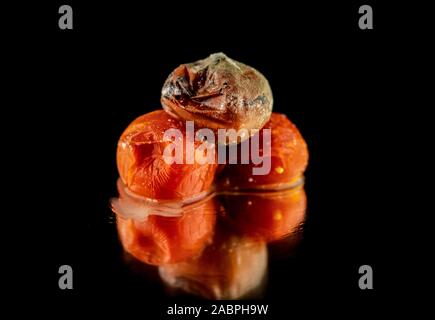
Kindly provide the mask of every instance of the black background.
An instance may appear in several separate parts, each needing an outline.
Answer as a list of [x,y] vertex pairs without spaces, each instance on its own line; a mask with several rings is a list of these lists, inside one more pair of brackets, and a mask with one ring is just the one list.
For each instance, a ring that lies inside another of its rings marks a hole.
[[[32,86],[29,92],[38,102],[26,113],[32,129],[26,133],[28,138],[37,137],[39,142],[25,144],[26,152],[35,156],[22,159],[26,166],[38,167],[36,179],[39,183],[32,207],[37,223],[38,249],[28,248],[29,260],[38,261],[40,272],[36,292],[49,293],[50,301],[69,310],[89,306],[99,311],[122,301],[128,310],[136,311],[145,318],[151,313],[161,317],[170,303],[157,281],[132,274],[123,263],[114,223],[108,204],[110,197],[116,196],[117,173],[115,159],[117,140],[124,129],[135,117],[160,107],[160,89],[168,74],[181,63],[194,61],[220,51],[259,70],[268,78],[275,96],[274,111],[285,113],[298,127],[309,145],[310,161],[306,176],[308,210],[305,237],[298,255],[273,266],[269,274],[269,286],[265,297],[275,319],[300,309],[309,313],[314,305],[324,311],[340,312],[345,306],[368,312],[385,303],[383,299],[393,293],[395,261],[392,255],[401,244],[401,239],[394,238],[394,217],[401,213],[394,193],[403,171],[394,159],[400,111],[394,109],[393,96],[401,95],[400,75],[405,67],[397,53],[401,50],[406,31],[396,27],[400,16],[394,7],[382,6],[377,2],[291,3],[219,3],[178,4],[90,3],[68,1],[46,4],[31,31],[32,37],[27,44],[29,75],[24,81]],[[58,267],[67,263],[74,268],[74,291],[58,290]],[[371,4],[374,11],[374,30],[358,30],[358,7],[363,4]],[[358,267],[365,263],[374,268],[374,291],[358,289]],[[74,9],[74,30],[58,30],[59,5],[69,3]],[[406,144],[406,134],[399,142]]]

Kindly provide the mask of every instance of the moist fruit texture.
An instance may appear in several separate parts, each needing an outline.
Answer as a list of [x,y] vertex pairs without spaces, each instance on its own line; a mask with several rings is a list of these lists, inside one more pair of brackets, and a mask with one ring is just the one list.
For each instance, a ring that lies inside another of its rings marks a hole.
[[[263,164],[255,165],[250,158],[249,164],[242,164],[238,158],[237,164],[228,164],[220,171],[219,178],[219,183],[222,189],[228,189],[245,190],[250,189],[266,189],[270,190],[290,187],[302,177],[308,163],[308,150],[305,141],[297,128],[285,115],[277,113],[273,113],[270,119],[259,133],[260,135],[260,154],[270,158],[271,167],[269,173],[265,175],[253,175],[253,167],[259,167]],[[271,129],[271,144],[267,146],[263,145],[262,140],[262,136],[264,129]],[[241,147],[239,143],[237,153],[239,158],[241,154]],[[266,150],[270,150],[270,154],[266,154]]]
[[[212,163],[200,164],[196,162],[187,165],[185,160],[180,164],[175,163],[171,164],[165,161],[164,150],[170,144],[183,144],[185,140],[185,122],[174,118],[162,110],[158,110],[141,116],[132,122],[123,133],[118,143],[117,156],[118,171],[123,182],[131,191],[146,198],[179,200],[193,197],[210,189],[213,182],[215,172],[217,165]],[[164,141],[164,132],[169,129],[178,129],[183,135],[183,139],[172,141]],[[195,150],[200,146],[202,142],[195,141],[194,146]],[[184,154],[186,148],[182,148]]]

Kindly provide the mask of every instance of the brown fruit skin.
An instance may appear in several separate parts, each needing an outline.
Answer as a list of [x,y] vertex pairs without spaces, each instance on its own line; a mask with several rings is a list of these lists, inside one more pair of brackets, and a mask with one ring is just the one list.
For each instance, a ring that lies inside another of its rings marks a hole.
[[235,230],[238,235],[252,239],[262,240],[268,242],[279,240],[299,231],[299,228],[305,220],[307,201],[306,194],[302,184],[298,186],[287,190],[272,192],[256,192],[244,193],[224,194],[219,196],[219,200],[225,209],[225,222]]
[[[194,120],[197,125],[215,130],[220,129],[261,129],[271,116],[273,101],[272,91],[266,78],[259,72],[253,68],[231,59],[221,52],[209,56],[208,58],[191,63],[183,64],[176,68],[168,77],[162,89],[161,102],[165,110],[172,115],[177,116],[185,120]],[[249,137],[247,134],[241,141]]]
[[[119,139],[117,151],[117,165],[120,176],[124,184],[133,192],[146,198],[162,200],[180,200],[193,197],[209,190],[212,185],[217,164],[198,164],[195,160],[194,164],[186,164],[186,160],[181,164],[167,164],[164,159],[163,154],[165,147],[173,142],[163,140],[164,131],[171,128],[181,130],[185,141],[185,121],[175,119],[162,110],[158,110],[146,114],[139,117],[130,124]],[[195,149],[202,143],[198,142],[194,143]],[[183,148],[184,153],[187,148]]]
[[262,165],[257,165],[253,164],[251,158],[248,164],[241,164],[240,158],[241,150],[240,143],[237,151],[238,159],[237,164],[228,164],[220,171],[218,179],[219,188],[226,190],[270,190],[287,188],[293,185],[302,178],[308,163],[308,151],[306,143],[296,126],[283,114],[273,113],[270,119],[259,133],[260,151],[264,150],[262,134],[265,129],[271,129],[271,135],[270,156],[271,168],[269,174],[263,175],[253,175],[252,167],[261,167]]
[[202,251],[211,241],[213,235],[217,212],[215,200],[212,198],[208,198],[185,208],[180,217],[175,217],[161,216],[152,214],[142,221],[122,217],[121,215],[117,215],[117,225],[119,238],[124,249],[137,259],[144,263],[156,265],[179,262],[200,255]]

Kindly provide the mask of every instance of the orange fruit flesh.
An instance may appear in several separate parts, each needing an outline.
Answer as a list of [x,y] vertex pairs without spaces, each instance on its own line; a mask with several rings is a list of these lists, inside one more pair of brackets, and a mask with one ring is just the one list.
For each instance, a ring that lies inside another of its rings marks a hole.
[[[187,164],[185,160],[180,164],[175,163],[169,164],[164,155],[165,148],[172,143],[173,145],[182,144],[183,160],[186,158],[184,140],[186,132],[184,122],[173,118],[164,111],[158,110],[141,116],[132,122],[123,133],[118,143],[117,156],[118,171],[123,182],[130,190],[144,197],[152,199],[184,199],[192,197],[202,192],[209,190],[213,182],[217,163],[200,164],[196,161],[192,164]],[[164,141],[164,132],[169,129],[179,129],[184,139],[172,141]],[[196,151],[201,142],[195,142],[194,147]]]
[[[240,143],[237,148],[237,155],[238,159],[237,164],[227,164],[219,174],[218,181],[220,188],[227,190],[253,190],[260,189],[267,190],[282,189],[290,187],[302,178],[308,163],[308,151],[307,146],[301,134],[294,124],[284,114],[273,113],[270,119],[259,133],[259,141],[260,155],[269,158],[271,164],[269,173],[264,175],[253,175],[253,168],[263,166],[263,164],[254,165],[250,153],[249,158],[249,164],[241,164],[241,148]],[[263,145],[263,135],[264,129],[271,129],[271,140],[269,145]],[[250,151],[252,147],[252,143],[250,143]],[[270,153],[266,152],[270,149]]]

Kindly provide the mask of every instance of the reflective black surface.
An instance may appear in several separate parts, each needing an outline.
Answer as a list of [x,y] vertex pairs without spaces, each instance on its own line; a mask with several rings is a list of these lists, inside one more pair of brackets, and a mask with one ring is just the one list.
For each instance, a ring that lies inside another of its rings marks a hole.
[[[192,302],[192,296],[175,297],[163,283],[156,267],[149,267],[126,256],[119,242],[114,215],[110,210],[109,199],[117,196],[116,143],[123,130],[135,117],[160,107],[160,90],[168,74],[180,63],[193,61],[219,51],[257,68],[269,79],[274,96],[274,111],[285,113],[298,127],[308,144],[310,159],[304,186],[307,198],[307,208],[302,237],[293,249],[293,242],[268,244],[267,281],[260,297],[273,306],[274,316],[287,315],[295,308],[307,312],[322,304],[339,311],[343,305],[372,310],[389,294],[390,283],[396,283],[389,258],[393,251],[404,247],[404,239],[390,234],[400,229],[392,227],[403,208],[397,204],[397,194],[390,191],[402,185],[400,181],[407,173],[390,152],[398,146],[410,145],[406,135],[397,140],[399,111],[391,101],[397,92],[386,89],[386,84],[395,80],[401,73],[400,62],[395,58],[401,47],[399,39],[385,37],[395,29],[380,20],[372,34],[361,34],[356,25],[358,4],[294,4],[289,8],[277,4],[264,7],[246,6],[222,17],[222,10],[183,10],[184,4],[157,9],[142,6],[74,4],[76,29],[66,35],[57,29],[57,6],[45,12],[44,27],[34,27],[36,35],[25,52],[34,54],[31,80],[34,91],[21,94],[43,99],[28,104],[26,116],[35,128],[29,126],[20,148],[25,149],[27,156],[19,159],[24,171],[35,173],[38,187],[31,190],[36,200],[28,201],[33,217],[36,210],[45,214],[37,217],[38,224],[25,224],[42,243],[36,247],[30,240],[19,246],[19,253],[25,251],[27,261],[37,262],[37,295],[47,291],[52,302],[69,310],[102,300],[106,309],[117,301],[129,301],[125,309],[145,317],[148,312],[161,316],[172,301]],[[361,291],[358,286],[358,267],[364,264],[370,264],[375,271],[375,291]],[[74,291],[58,290],[58,267],[67,263],[74,268]],[[19,180],[21,193],[27,186],[26,180]],[[386,16],[385,10],[378,6],[380,16]],[[167,282],[174,282],[167,272]]]
[[189,295],[212,300],[262,298],[267,289],[268,263],[292,256],[302,236],[306,210],[306,194],[301,183],[292,188],[280,191],[254,192],[227,192],[215,193],[195,202],[179,207],[176,202],[157,205],[144,199],[133,198],[122,191],[125,187],[119,180],[120,196],[112,200],[112,206],[116,215],[119,238],[125,250],[126,265],[139,274],[143,272],[148,273],[151,265],[157,267],[162,282],[172,296]]

